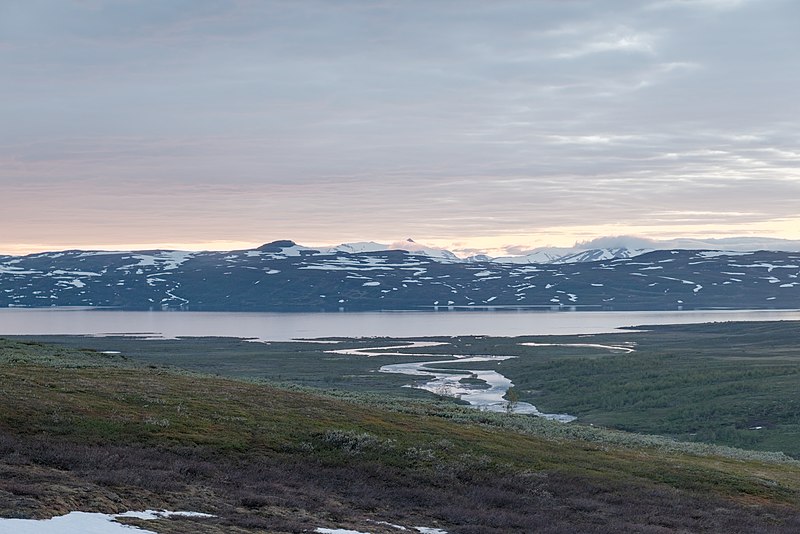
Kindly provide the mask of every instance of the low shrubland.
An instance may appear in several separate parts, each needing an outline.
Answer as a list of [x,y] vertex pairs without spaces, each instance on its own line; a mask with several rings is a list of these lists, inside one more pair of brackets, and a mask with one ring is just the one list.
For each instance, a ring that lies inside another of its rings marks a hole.
[[[423,350],[445,360],[453,354],[485,354],[518,356],[501,362],[474,362],[467,365],[455,361],[444,367],[497,370],[512,380],[519,400],[534,404],[544,413],[567,413],[577,416],[580,423],[644,434],[667,436],[673,440],[780,453],[800,458],[800,398],[800,347],[797,321],[753,323],[724,323],[649,327],[641,331],[585,336],[557,336],[502,338],[469,336],[428,339],[446,343]],[[110,338],[57,337],[51,339],[75,347],[121,351],[131,359],[144,364],[172,366],[203,373],[355,393],[373,393],[389,399],[434,399],[434,394],[418,389],[401,387],[415,381],[409,376],[376,372],[382,365],[419,360],[419,356],[374,356],[331,354],[330,349],[397,345],[402,339],[333,339],[326,343],[285,342],[264,344],[229,338],[188,338],[172,340],[144,340],[120,337]],[[632,353],[596,347],[558,346],[561,342],[634,346]],[[546,343],[535,347],[521,345],[526,342]]]
[[148,527],[165,533],[192,530],[199,532],[299,532],[321,526],[354,528],[369,532],[393,531],[374,522],[440,527],[454,533],[547,532],[664,532],[681,531],[756,532],[793,532],[800,529],[800,466],[785,456],[714,448],[572,424],[566,425],[525,416],[483,413],[444,402],[390,399],[384,395],[324,392],[306,387],[287,387],[181,371],[124,357],[30,342],[0,340],[0,517],[45,517],[72,510],[113,512],[147,508],[187,509],[216,514],[216,519],[149,522]]

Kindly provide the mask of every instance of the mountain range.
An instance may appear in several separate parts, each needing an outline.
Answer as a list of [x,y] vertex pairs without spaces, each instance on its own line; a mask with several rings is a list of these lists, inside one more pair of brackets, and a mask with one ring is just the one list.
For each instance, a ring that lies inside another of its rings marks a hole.
[[658,250],[622,247],[561,249],[539,249],[525,255],[500,257],[476,256],[461,258],[449,251],[421,246],[411,241],[389,246],[371,242],[345,244],[333,247],[305,247],[286,239],[248,250],[222,252],[158,250],[125,252],[72,250],[17,256],[0,256],[0,307],[97,306],[136,310],[319,311],[504,309],[659,310],[726,308],[773,309],[800,309],[800,252],[699,250]]

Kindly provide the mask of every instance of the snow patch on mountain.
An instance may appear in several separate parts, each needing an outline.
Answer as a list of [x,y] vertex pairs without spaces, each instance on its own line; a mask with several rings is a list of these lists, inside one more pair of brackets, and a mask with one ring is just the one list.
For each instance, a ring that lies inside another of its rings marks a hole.
[[626,259],[642,255],[653,251],[653,249],[637,249],[617,248],[595,249],[569,248],[539,248],[521,256],[506,256],[494,258],[490,261],[508,264],[556,264],[577,263],[618,259]]
[[342,252],[352,254],[356,254],[368,252],[379,252],[391,249],[388,247],[390,246],[370,241],[366,242],[344,243],[328,249],[322,249],[329,253]]
[[754,254],[751,252],[723,251],[711,250],[707,250],[698,252],[698,256],[705,258],[714,258],[724,256],[741,256],[750,255]]
[[196,253],[192,252],[172,250],[174,251],[156,251],[152,254],[140,253],[132,254],[131,259],[138,260],[139,263],[122,267],[117,270],[134,267],[147,267],[156,266],[160,269],[167,270],[172,270],[176,269],[185,262],[195,256]]
[[[37,274],[42,274],[42,271],[31,270],[27,270],[17,267],[12,267],[0,265],[0,274],[24,275]],[[10,261],[6,263],[11,263]]]
[[[800,242],[776,239],[759,239],[737,238],[726,239],[658,241],[628,236],[618,236],[577,243],[572,247],[541,247],[519,254],[492,257],[486,254],[477,254],[462,258],[445,249],[423,245],[411,239],[384,244],[372,241],[355,242],[323,247],[304,247],[290,240],[275,241],[259,247],[258,251],[267,251],[275,254],[276,259],[303,255],[328,256],[339,254],[358,255],[391,251],[405,251],[411,255],[426,256],[440,262],[495,263],[508,264],[560,264],[615,260],[624,260],[660,250],[698,250],[699,259],[707,259],[722,256],[742,256],[750,254],[759,248],[745,248],[759,244],[763,250],[800,251]],[[247,255],[258,253],[249,250]],[[516,251],[519,247],[511,247]]]

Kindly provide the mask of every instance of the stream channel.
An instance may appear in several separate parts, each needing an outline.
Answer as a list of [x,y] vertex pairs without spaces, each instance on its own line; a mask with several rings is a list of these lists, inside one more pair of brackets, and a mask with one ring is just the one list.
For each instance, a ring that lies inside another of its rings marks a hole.
[[[450,354],[453,359],[440,360],[441,354],[406,352],[397,352],[401,349],[416,349],[428,347],[447,345],[443,342],[433,342],[413,341],[404,344],[391,346],[332,350],[326,352],[346,355],[375,356],[395,356],[429,358],[436,360],[391,364],[380,367],[379,372],[425,377],[426,381],[403,386],[426,390],[442,396],[454,397],[466,402],[475,408],[492,412],[506,412],[532,415],[566,423],[575,420],[576,416],[565,414],[550,414],[541,412],[532,404],[519,401],[510,405],[508,400],[503,398],[509,388],[514,386],[512,381],[497,371],[491,370],[442,368],[441,365],[455,363],[500,362],[517,356],[487,355],[470,356],[466,355]],[[554,346],[600,348],[615,352],[633,352],[634,348],[628,344],[612,345],[569,343],[521,343],[525,346]],[[485,382],[486,386],[461,382],[465,377]]]

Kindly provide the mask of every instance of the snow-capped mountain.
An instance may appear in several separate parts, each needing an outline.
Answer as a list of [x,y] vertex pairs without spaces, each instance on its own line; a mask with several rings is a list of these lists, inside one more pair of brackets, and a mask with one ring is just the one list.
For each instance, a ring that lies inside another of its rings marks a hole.
[[514,256],[507,256],[492,258],[491,261],[502,263],[525,264],[546,264],[579,263],[622,258],[631,258],[652,251],[652,249],[632,249],[617,247],[615,248],[589,249],[575,248],[544,248],[536,249],[524,255]]
[[337,252],[342,252],[354,254],[368,252],[379,252],[389,250],[389,246],[378,243],[369,241],[371,242],[365,242],[347,243],[336,246],[326,250],[330,253]]
[[285,254],[298,254],[302,253],[321,255],[331,255],[339,252],[353,254],[384,252],[395,250],[400,250],[449,261],[461,261],[461,259],[453,253],[445,249],[423,246],[409,238],[404,241],[387,244],[383,244],[371,241],[367,242],[344,243],[333,247],[305,247],[288,240],[277,241],[262,246],[258,250],[262,250],[266,247],[282,247]]
[[160,250],[124,252],[74,250],[0,258],[0,306],[109,306],[127,309],[173,309],[251,311],[315,311],[400,309],[405,310],[506,308],[614,310],[659,310],[717,308],[800,308],[800,252],[732,252],[728,251],[596,249],[551,256],[547,262],[532,261],[538,256],[523,256],[524,261],[474,257],[466,259],[423,247],[410,251],[372,243],[359,243],[327,248],[305,247],[287,240],[269,243],[255,249],[224,252],[193,252]]

